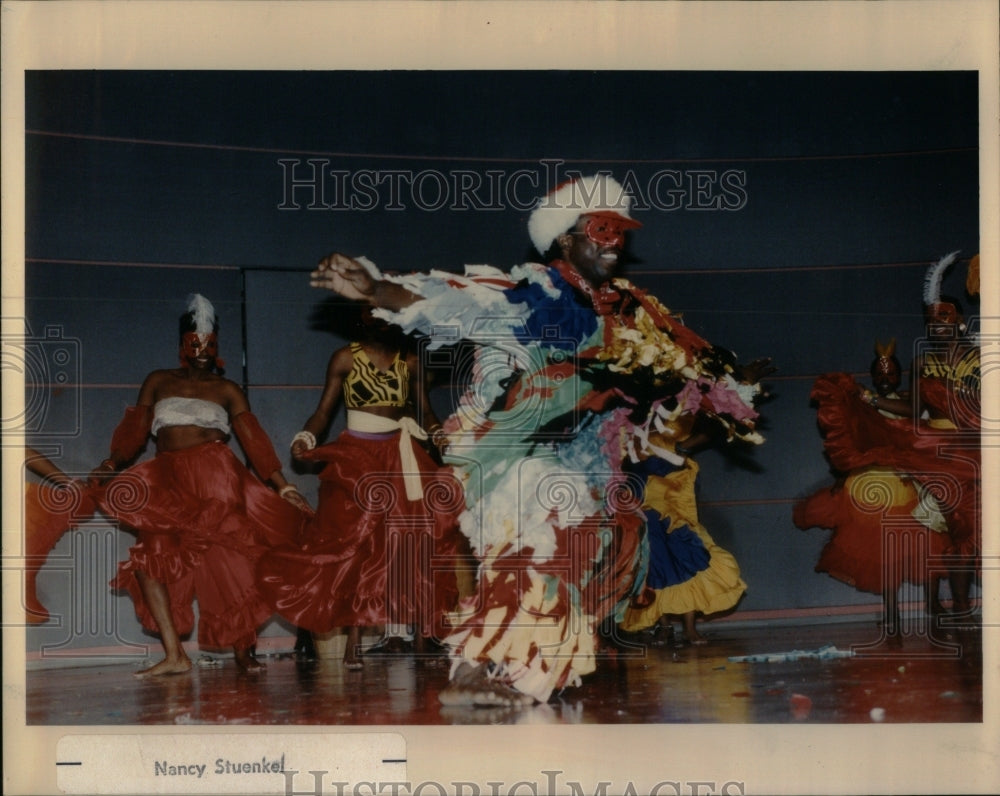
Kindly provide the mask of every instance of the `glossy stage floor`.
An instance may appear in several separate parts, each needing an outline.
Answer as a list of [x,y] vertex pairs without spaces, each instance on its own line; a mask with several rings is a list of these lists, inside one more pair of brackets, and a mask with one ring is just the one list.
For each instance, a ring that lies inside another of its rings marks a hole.
[[595,673],[585,677],[582,685],[555,695],[547,704],[514,710],[486,708],[443,708],[437,698],[449,675],[446,660],[402,654],[367,655],[362,671],[348,671],[337,658],[304,661],[291,654],[292,643],[261,656],[268,670],[254,677],[239,673],[230,657],[212,655],[187,674],[141,680],[131,676],[140,663],[32,669],[26,673],[27,725],[365,725],[743,723],[981,722],[983,714],[982,631],[978,624],[948,634],[949,641],[939,645],[920,633],[905,635],[901,649],[878,646],[879,626],[870,621],[806,626],[734,626],[723,623],[705,624],[708,646],[681,646],[674,642],[603,650]]

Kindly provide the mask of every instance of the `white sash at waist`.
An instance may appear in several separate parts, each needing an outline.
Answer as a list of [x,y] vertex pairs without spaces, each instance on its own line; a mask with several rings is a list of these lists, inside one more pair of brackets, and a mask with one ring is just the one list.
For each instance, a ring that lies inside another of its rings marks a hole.
[[423,489],[420,471],[414,451],[413,438],[424,440],[428,438],[427,434],[413,418],[406,417],[396,420],[366,412],[354,410],[347,410],[347,430],[365,433],[382,433],[400,431],[399,448],[404,482],[407,498],[412,501],[422,500],[423,496]]

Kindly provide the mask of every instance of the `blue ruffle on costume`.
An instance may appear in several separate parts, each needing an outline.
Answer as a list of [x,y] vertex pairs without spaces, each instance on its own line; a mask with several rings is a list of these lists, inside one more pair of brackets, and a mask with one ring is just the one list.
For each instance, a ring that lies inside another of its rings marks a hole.
[[732,554],[717,545],[698,520],[694,492],[698,469],[697,464],[690,458],[677,467],[661,458],[650,458],[628,466],[632,474],[645,481],[643,508],[648,522],[647,537],[651,558],[647,584],[656,595],[649,604],[629,606],[621,627],[629,633],[653,626],[664,615],[682,615],[692,612],[710,615],[731,610],[736,606],[746,589],[738,564]]
[[594,334],[598,325],[598,320],[592,309],[580,303],[570,285],[554,268],[548,272],[552,287],[558,292],[558,296],[553,296],[551,290],[536,281],[524,280],[504,292],[509,302],[516,305],[527,305],[530,311],[522,328],[514,330],[515,338],[523,345],[543,343],[546,347],[566,351],[575,351]]
[[[644,512],[647,522],[647,536],[649,547],[649,565],[646,585],[654,589],[658,589],[686,582],[699,572],[708,568],[711,555],[699,536],[685,523],[671,529],[672,519],[669,515],[663,517],[658,510],[647,508]],[[650,476],[662,477],[681,469],[661,458],[648,458],[639,462],[626,464],[623,469],[645,481]]]
[[647,585],[655,589],[676,585],[687,581],[697,573],[708,568],[710,555],[699,537],[686,524],[668,532],[669,523],[664,521],[655,511],[646,511],[647,535],[650,553],[649,572],[647,578]]

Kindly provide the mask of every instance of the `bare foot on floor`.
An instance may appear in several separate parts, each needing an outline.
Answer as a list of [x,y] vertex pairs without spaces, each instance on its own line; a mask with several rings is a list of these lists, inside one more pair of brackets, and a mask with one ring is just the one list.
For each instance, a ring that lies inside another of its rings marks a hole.
[[346,669],[351,670],[359,670],[363,668],[363,662],[359,657],[351,656],[345,656],[343,662]]
[[707,638],[699,633],[697,630],[685,630],[684,637],[687,642],[693,646],[706,646],[709,642]]
[[178,674],[182,674],[190,671],[192,667],[190,659],[186,656],[182,656],[177,658],[167,658],[152,666],[145,669],[134,672],[133,676],[140,679]]
[[490,678],[485,665],[474,666],[464,662],[456,672],[448,686],[439,693],[439,700],[442,705],[450,707],[458,706],[479,707],[505,707],[510,708],[528,706],[534,703],[533,698],[496,679]]
[[234,658],[237,666],[241,672],[248,674],[258,674],[266,671],[266,665],[254,657],[250,650],[245,648],[241,649],[234,648]]
[[685,614],[683,618],[685,641],[693,646],[704,646],[708,644],[708,639],[699,633],[697,629],[697,612],[692,611]]

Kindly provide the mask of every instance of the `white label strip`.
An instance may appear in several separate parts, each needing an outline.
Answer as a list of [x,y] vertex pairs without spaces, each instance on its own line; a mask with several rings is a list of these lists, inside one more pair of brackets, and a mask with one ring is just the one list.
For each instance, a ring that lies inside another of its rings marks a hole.
[[406,744],[402,734],[376,732],[372,733],[259,734],[69,735],[60,738],[56,750],[57,781],[61,792],[72,794],[254,794],[284,796],[291,794],[333,794],[353,791],[360,783],[372,783],[375,787],[406,782]]

